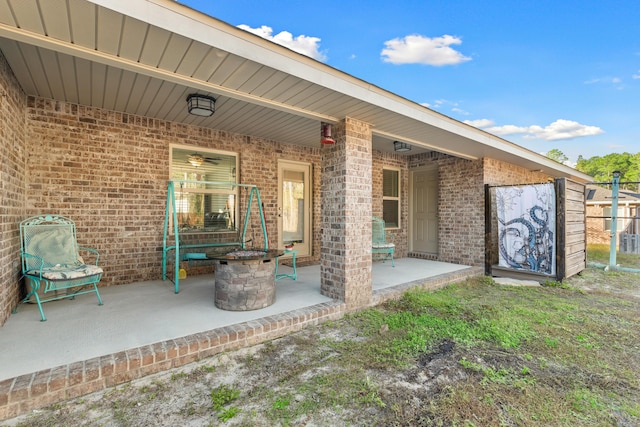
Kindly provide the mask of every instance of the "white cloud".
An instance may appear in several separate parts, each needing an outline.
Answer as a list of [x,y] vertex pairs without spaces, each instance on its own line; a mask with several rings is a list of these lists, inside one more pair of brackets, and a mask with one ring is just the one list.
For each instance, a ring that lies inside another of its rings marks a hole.
[[590,85],[595,84],[608,84],[615,85],[619,88],[622,88],[621,84],[623,83],[622,78],[618,77],[610,77],[609,76],[605,77],[593,78],[584,82],[584,84]]
[[574,121],[559,119],[544,128],[537,126],[531,126],[528,133],[524,138],[531,139],[541,139],[551,141],[569,139],[580,137],[591,136],[600,134],[604,132],[602,129],[596,126],[587,126]]
[[585,81],[584,84],[595,84],[603,82],[603,79],[601,78],[592,78],[592,79]]
[[550,141],[563,140],[596,135],[604,133],[602,129],[596,126],[587,126],[574,121],[559,119],[545,127],[537,126],[539,125],[523,126],[508,125],[498,126],[493,126],[493,121],[485,119],[469,121],[464,122],[499,136],[518,134],[522,134],[525,139],[540,139]]
[[533,128],[540,128],[539,126],[535,126],[523,127],[512,125],[504,125],[500,126],[494,126],[483,129],[497,135],[527,134],[532,132]]
[[640,79],[640,71],[639,69],[638,73],[632,75],[632,78],[635,79]]
[[477,120],[465,120],[464,123],[479,128],[485,128],[494,125],[494,121],[493,121],[489,119],[479,119]]
[[458,102],[444,99],[438,99],[433,101],[433,103],[420,103],[422,105],[435,110],[444,110],[445,108],[449,108],[451,112],[460,115],[467,115],[472,114],[460,107]]
[[385,42],[386,48],[382,50],[381,55],[384,61],[396,64],[404,64],[417,63],[437,66],[450,65],[454,65],[471,60],[471,58],[465,56],[451,47],[451,45],[458,45],[462,43],[461,39],[457,37],[449,35],[445,35],[440,37],[431,38],[419,35],[410,35],[403,38],[397,38]]
[[451,109],[452,112],[463,115],[469,115],[470,113],[460,108],[456,107],[455,107]]
[[262,26],[258,28],[253,28],[243,24],[237,26],[239,28],[286,47],[294,51],[310,57],[319,61],[326,62],[326,55],[319,51],[320,38],[301,35],[294,37],[289,31],[283,31],[273,36],[273,29],[268,26]]
[[453,101],[445,99],[438,99],[433,101],[433,108],[442,109],[440,108],[450,107],[451,111],[455,111],[460,113],[469,114],[460,108],[459,109],[459,104],[457,101]]

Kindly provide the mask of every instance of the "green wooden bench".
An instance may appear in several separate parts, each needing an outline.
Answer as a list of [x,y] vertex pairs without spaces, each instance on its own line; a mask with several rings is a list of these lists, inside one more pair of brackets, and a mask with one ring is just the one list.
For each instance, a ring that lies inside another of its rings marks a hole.
[[[27,284],[27,295],[20,303],[29,302],[33,296],[38,306],[42,321],[47,321],[41,303],[67,298],[73,298],[78,295],[89,293],[95,293],[98,300],[98,306],[103,304],[97,285],[103,274],[102,268],[98,266],[99,253],[95,249],[79,247],[77,243],[75,222],[62,216],[50,215],[42,215],[28,218],[20,223],[21,256],[22,274]],[[79,251],[89,252],[95,260],[95,264],[86,264],[80,255]],[[16,312],[18,306],[12,311]]]
[[381,254],[385,255],[383,261],[390,257],[393,268],[395,265],[393,256],[395,249],[395,245],[393,241],[393,235],[386,233],[385,226],[385,222],[383,219],[376,217],[372,217],[372,254]]

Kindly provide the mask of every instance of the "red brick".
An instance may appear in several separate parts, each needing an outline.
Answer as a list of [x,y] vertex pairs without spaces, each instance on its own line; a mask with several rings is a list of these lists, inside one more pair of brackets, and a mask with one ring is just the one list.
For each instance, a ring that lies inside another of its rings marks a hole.
[[178,353],[179,349],[178,348],[178,344],[173,340],[165,342],[165,343],[167,358],[168,359],[173,359],[177,357],[178,357]]
[[126,352],[128,363],[129,368],[128,369],[132,370],[140,368],[142,361],[140,350],[136,348],[137,349],[128,349]]
[[12,387],[14,382],[14,378],[13,378],[1,381],[0,382],[0,407],[2,407],[8,404],[10,391]]
[[141,359],[141,364],[143,367],[148,366],[153,364],[155,359],[155,355],[152,346],[145,346],[141,348],[140,347]]
[[84,362],[84,369],[85,381],[91,382],[100,378],[101,374],[101,369],[100,358],[96,357],[88,360]]
[[125,351],[121,351],[113,355],[114,367],[114,374],[121,374],[128,370],[128,360],[127,355]]
[[100,376],[104,378],[108,378],[114,374],[114,360],[111,354],[107,356],[100,357]]
[[191,336],[184,337],[188,345],[188,351],[190,354],[195,353],[199,350],[199,345],[197,337],[193,335],[189,335]]
[[50,376],[50,370],[43,371],[36,372],[31,385],[31,397],[36,397],[44,394],[48,392],[48,384]]
[[24,400],[29,398],[30,394],[30,388],[35,374],[25,374],[27,375],[22,375],[16,378],[11,390],[10,395],[10,402],[15,402]]
[[163,361],[167,359],[167,353],[165,349],[165,344],[163,343],[156,343],[151,346],[154,354],[154,359],[155,363]]
[[71,386],[78,384],[84,381],[84,362],[76,362],[69,365],[68,370],[68,385]]

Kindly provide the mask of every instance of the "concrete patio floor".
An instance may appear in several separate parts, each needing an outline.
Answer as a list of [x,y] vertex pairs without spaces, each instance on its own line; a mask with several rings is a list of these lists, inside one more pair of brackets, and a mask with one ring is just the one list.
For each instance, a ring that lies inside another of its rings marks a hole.
[[[298,267],[298,280],[283,279],[276,282],[276,303],[260,310],[238,312],[221,310],[214,306],[213,274],[189,277],[180,281],[180,292],[175,295],[173,282],[157,280],[99,289],[105,305],[98,306],[95,294],[82,295],[73,300],[59,300],[42,305],[48,320],[41,323],[36,304],[22,304],[0,330],[0,347],[12,350],[0,352],[0,380],[40,370],[193,334],[318,304],[332,300],[320,294],[320,266]],[[388,262],[374,262],[372,271],[374,291],[467,268],[466,266],[411,258],[397,259],[395,268]],[[281,266],[281,272],[286,272],[287,266]]]
[[[200,343],[190,360],[206,356],[222,349],[224,339],[230,347],[243,345],[235,334],[244,336],[244,344],[251,345],[251,328],[266,334],[271,330],[293,330],[321,321],[344,310],[344,304],[320,295],[320,265],[298,267],[298,280],[283,279],[276,282],[276,303],[264,309],[240,312],[226,311],[215,308],[213,274],[189,277],[180,281],[180,293],[175,295],[173,282],[158,280],[101,288],[104,305],[98,307],[95,295],[82,295],[73,300],[62,300],[43,304],[47,322],[41,322],[36,304],[22,304],[0,330],[0,385],[9,397],[9,409],[0,412],[5,418],[42,405],[37,403],[11,405],[13,397],[21,397],[20,388],[32,398],[41,380],[45,390],[41,393],[52,393],[54,378],[64,377],[61,387],[74,385],[73,372],[79,366],[79,380],[89,384],[95,369],[99,378],[106,374],[104,365],[115,366],[124,357],[125,368],[142,376],[146,347],[152,353],[177,351],[176,357],[181,356],[182,346],[191,350],[193,341],[205,339],[211,349]],[[396,259],[395,269],[390,262],[375,262],[372,268],[373,303],[377,304],[414,286],[435,287],[483,272],[480,268],[412,258]],[[119,380],[114,379],[86,387],[87,392],[127,379],[126,375]],[[59,393],[62,398],[84,393],[80,389],[71,393]],[[152,354],[151,359],[162,362],[161,358]],[[225,333],[229,338],[220,339],[220,344],[215,344]],[[281,266],[281,273],[287,272],[287,266]],[[161,363],[155,369],[165,369]],[[178,363],[187,363],[185,358]]]

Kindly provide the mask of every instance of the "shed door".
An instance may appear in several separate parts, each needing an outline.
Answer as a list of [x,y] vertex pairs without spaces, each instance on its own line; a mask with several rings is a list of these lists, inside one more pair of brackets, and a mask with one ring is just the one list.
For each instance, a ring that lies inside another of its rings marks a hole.
[[432,169],[428,170],[418,170],[412,172],[412,218],[411,251],[435,254],[438,254],[438,231],[439,227],[438,214],[438,173],[437,169]]

